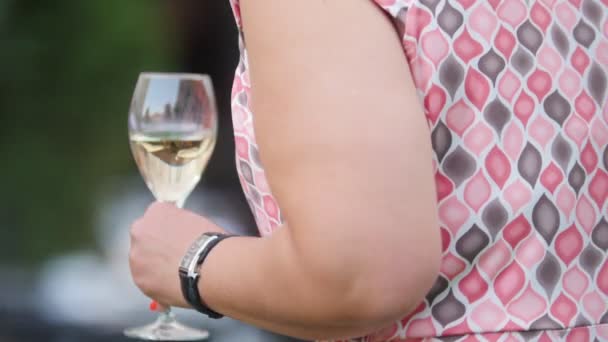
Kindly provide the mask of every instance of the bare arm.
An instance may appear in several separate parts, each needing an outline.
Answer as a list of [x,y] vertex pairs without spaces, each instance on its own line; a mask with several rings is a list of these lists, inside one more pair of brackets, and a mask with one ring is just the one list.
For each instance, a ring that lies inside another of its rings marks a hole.
[[[288,223],[270,238],[232,238],[221,242],[203,263],[199,288],[207,304],[216,311],[270,330],[306,339],[351,337],[368,333],[404,316],[420,302],[436,277],[439,262],[440,248],[428,126],[419,106],[400,43],[387,19],[369,0],[309,0],[303,1],[241,0],[250,62],[256,135],[269,183]],[[222,230],[204,218],[166,204],[155,204],[132,226],[130,261],[133,278],[143,292],[162,303],[187,306],[181,294],[175,268],[190,243],[201,231]],[[167,235],[167,226],[175,227],[174,233]]]
[[368,0],[333,1],[329,0],[288,1],[272,0],[241,0],[252,83],[252,96],[256,135],[269,183],[289,224],[268,239],[239,238],[226,240],[216,248],[203,265],[201,292],[211,308],[233,317],[275,331],[304,338],[322,338],[360,335],[385,325],[407,313],[419,303],[435,278],[439,261],[439,239],[428,127],[417,100],[400,42],[385,15]]

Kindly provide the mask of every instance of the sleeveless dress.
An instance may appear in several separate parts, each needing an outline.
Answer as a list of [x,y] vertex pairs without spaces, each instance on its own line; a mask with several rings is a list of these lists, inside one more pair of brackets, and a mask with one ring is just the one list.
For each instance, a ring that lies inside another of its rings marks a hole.
[[[389,15],[402,39],[404,51],[427,119],[434,152],[434,167],[443,251],[441,270],[434,286],[413,313],[381,331],[354,341],[608,341],[608,110],[607,102],[608,56],[608,0],[374,0]],[[282,222],[280,209],[268,186],[258,152],[249,104],[250,90],[247,55],[241,29],[241,57],[234,82],[232,107],[236,147],[236,161],[241,183],[262,236],[270,235]],[[238,0],[231,0],[238,25],[242,30]]]

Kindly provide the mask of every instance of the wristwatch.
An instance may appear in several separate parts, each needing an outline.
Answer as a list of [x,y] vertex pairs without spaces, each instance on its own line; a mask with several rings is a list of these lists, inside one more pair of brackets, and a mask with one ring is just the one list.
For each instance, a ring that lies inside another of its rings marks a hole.
[[198,289],[198,283],[201,276],[199,270],[201,265],[213,247],[214,247],[221,241],[234,235],[216,233],[204,233],[192,244],[184,256],[179,266],[179,274],[182,293],[186,301],[195,309],[211,318],[218,319],[224,316],[211,309],[206,305],[201,296]]

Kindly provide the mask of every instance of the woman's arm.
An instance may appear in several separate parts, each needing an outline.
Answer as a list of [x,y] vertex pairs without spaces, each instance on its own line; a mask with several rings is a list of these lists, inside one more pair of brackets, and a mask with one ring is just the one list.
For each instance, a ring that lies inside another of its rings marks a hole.
[[272,0],[241,0],[251,77],[255,132],[268,180],[289,225],[268,240],[247,239],[227,241],[204,264],[202,290],[211,306],[234,317],[288,334],[309,338],[362,334],[400,317],[418,304],[436,277],[440,246],[436,213],[429,130],[417,99],[401,44],[388,19],[368,0],[333,1],[327,0],[288,1]]
[[[418,305],[436,278],[440,256],[440,248],[429,130],[419,104],[400,42],[389,20],[368,0],[317,0],[295,1],[267,0],[241,0],[251,76],[255,132],[268,181],[288,223],[270,238],[236,238],[225,240],[215,248],[202,266],[201,294],[211,308],[232,317],[276,332],[308,339],[362,335],[402,317]],[[134,234],[136,240],[151,233],[143,218]],[[191,225],[211,227],[209,222],[191,218]],[[176,209],[163,217],[185,215]]]

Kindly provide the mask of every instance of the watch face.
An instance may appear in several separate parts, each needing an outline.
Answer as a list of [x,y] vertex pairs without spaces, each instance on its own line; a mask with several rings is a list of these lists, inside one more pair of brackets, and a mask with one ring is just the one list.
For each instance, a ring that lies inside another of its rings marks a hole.
[[209,242],[217,238],[217,236],[202,235],[192,244],[182,259],[179,267],[185,271],[189,274],[193,274],[196,273],[196,264],[200,254],[204,249]]
[[198,252],[205,243],[208,238],[207,236],[201,236],[192,244],[185,254],[180,264],[180,268],[187,270],[195,258],[197,256]]

